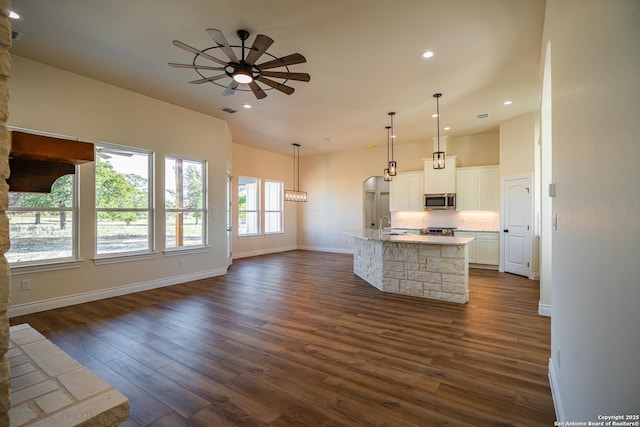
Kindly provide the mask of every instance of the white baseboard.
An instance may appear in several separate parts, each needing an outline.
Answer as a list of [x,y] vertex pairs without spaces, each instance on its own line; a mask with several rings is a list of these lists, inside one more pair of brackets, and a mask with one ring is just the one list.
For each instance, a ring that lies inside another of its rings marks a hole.
[[7,311],[8,317],[14,317],[48,310],[78,304],[134,293],[152,289],[164,287],[201,279],[218,276],[226,274],[226,268],[219,268],[217,269],[170,277],[133,284],[126,285],[95,291],[87,292],[61,297],[21,304],[10,306]]
[[539,301],[538,308],[538,314],[542,316],[544,316],[551,317],[552,313],[552,306],[547,304],[544,304]]
[[564,412],[558,387],[558,382],[553,361],[550,357],[549,362],[548,375],[552,397],[554,405],[556,416],[558,422],[564,422],[566,421]]
[[234,252],[233,255],[233,259],[237,259],[250,257],[282,252],[296,250],[298,246],[284,246],[286,247],[281,247],[264,249],[260,249],[251,251],[239,252],[238,253]]

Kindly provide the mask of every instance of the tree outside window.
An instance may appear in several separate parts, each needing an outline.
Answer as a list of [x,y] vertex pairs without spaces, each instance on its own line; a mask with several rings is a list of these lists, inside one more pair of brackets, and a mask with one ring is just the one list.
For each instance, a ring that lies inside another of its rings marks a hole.
[[96,145],[96,242],[96,255],[111,255],[121,253],[147,252],[152,250],[152,229],[153,225],[152,206],[152,183],[149,179],[152,174],[152,152],[108,144]]
[[167,249],[191,246],[202,246],[206,244],[206,187],[206,161],[174,157],[165,157],[165,206],[166,218],[165,245]]
[[9,208],[7,212],[11,245],[9,252],[5,255],[9,263],[15,265],[77,259],[77,234],[74,220],[77,216],[76,195],[76,175],[64,175],[54,182],[50,193],[39,193],[9,192]]

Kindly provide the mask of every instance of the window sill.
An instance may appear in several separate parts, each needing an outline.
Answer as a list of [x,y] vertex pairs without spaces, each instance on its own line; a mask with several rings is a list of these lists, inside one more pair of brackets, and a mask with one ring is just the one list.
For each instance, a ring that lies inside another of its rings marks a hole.
[[133,261],[152,259],[156,258],[158,254],[157,252],[149,252],[147,253],[142,253],[126,255],[116,255],[112,256],[106,255],[99,257],[93,258],[94,265],[102,265]]
[[257,238],[259,238],[263,236],[260,234],[248,234],[246,235],[238,235],[237,238],[240,239]]
[[79,268],[84,261],[80,259],[75,259],[73,260],[59,261],[55,262],[39,263],[28,264],[22,265],[18,265],[10,266],[11,275],[29,274],[34,273],[68,269]]
[[183,247],[177,248],[167,249],[163,252],[165,256],[169,257],[183,255],[188,254],[205,253],[209,253],[209,246],[197,246],[193,247]]

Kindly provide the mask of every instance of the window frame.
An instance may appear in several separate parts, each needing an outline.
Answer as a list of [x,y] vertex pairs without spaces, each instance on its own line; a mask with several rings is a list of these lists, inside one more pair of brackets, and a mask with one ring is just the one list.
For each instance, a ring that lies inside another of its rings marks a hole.
[[[165,224],[163,232],[164,240],[164,250],[165,254],[170,253],[195,251],[208,247],[208,164],[207,160],[193,157],[173,154],[166,154],[164,157],[164,169],[165,175],[163,179],[163,194],[164,218]],[[180,160],[202,164],[202,209],[184,208],[168,208],[166,201],[166,171],[167,159]],[[194,245],[167,247],[167,239],[166,226],[167,214],[172,212],[176,213],[183,212],[202,212],[201,244]]]
[[[95,179],[97,168],[94,168],[94,207],[95,211],[94,220],[94,231],[95,235],[94,244],[94,263],[99,264],[123,261],[128,261],[152,257],[156,254],[155,249],[155,189],[154,185],[155,181],[155,152],[151,150],[100,141],[95,143],[94,147],[96,154],[96,163],[97,165],[98,152],[99,148],[106,148],[115,151],[129,152],[142,155],[147,155],[147,170],[148,174],[147,183],[148,188],[147,201],[147,208],[130,208],[126,209],[120,208],[98,208],[97,201],[98,194],[97,183]],[[98,218],[99,212],[146,212],[148,217],[147,231],[148,237],[148,249],[138,250],[98,253],[98,245],[99,239],[98,230],[100,222]]]
[[[284,182],[280,180],[266,179],[264,181],[264,202],[265,204],[263,212],[264,230],[264,235],[266,236],[271,235],[284,234]],[[269,183],[278,184],[279,188],[279,209],[275,210],[267,209],[267,203],[269,199],[268,195],[267,187]],[[279,213],[279,227],[278,231],[267,231],[267,213]]]
[[[81,261],[80,257],[80,228],[79,224],[80,210],[79,186],[80,182],[80,168],[76,164],[72,178],[72,207],[62,209],[58,208],[53,210],[59,211],[72,212],[72,218],[71,255],[67,257],[62,257],[43,259],[39,260],[11,262],[7,260],[7,264],[13,274],[27,273],[65,268],[74,268],[78,266]],[[8,131],[17,131],[39,135],[74,141],[79,141],[79,138],[65,135],[42,131],[11,126],[7,126]],[[52,208],[12,207],[8,205],[6,210],[7,220],[9,212],[51,212]],[[10,222],[9,224],[9,239],[11,240]],[[10,188],[8,193],[11,193]]]
[[[237,236],[240,238],[257,237],[261,236],[261,179],[256,177],[240,176],[238,179],[238,183],[236,188],[238,197],[236,201],[237,215],[236,217],[237,221],[237,229],[238,231]],[[250,180],[255,181],[256,195],[256,209],[254,210],[240,209],[239,200],[240,202],[240,186],[243,180]],[[256,220],[256,233],[245,233],[241,234],[240,219],[242,211],[246,214],[248,212],[255,212]]]

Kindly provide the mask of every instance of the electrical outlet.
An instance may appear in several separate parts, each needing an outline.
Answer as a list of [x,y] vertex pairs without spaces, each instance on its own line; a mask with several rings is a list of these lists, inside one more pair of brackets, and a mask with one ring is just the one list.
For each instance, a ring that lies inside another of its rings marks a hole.
[[184,258],[179,258],[178,261],[178,266],[180,267],[184,267],[185,265],[185,263]]
[[31,290],[31,279],[22,279],[21,282],[21,290],[25,291],[30,290]]

